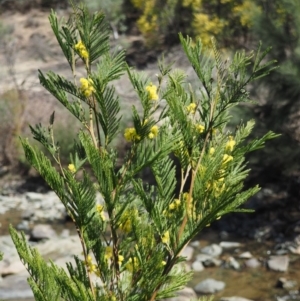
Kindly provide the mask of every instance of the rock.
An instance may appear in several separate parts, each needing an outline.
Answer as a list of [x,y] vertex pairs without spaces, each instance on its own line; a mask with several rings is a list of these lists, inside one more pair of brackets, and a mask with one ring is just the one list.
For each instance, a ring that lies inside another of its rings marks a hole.
[[0,299],[3,300],[11,299],[13,300],[27,298],[33,298],[33,294],[31,289],[28,284],[27,281],[28,274],[23,274],[22,272],[22,275],[13,275],[5,277],[0,283]]
[[49,254],[54,255],[58,258],[72,254],[76,255],[80,255],[82,251],[82,247],[81,246],[80,241],[77,235],[73,235],[69,237],[68,238],[68,239],[57,237],[47,240],[37,244],[36,247],[38,250],[42,255],[43,256],[47,255],[49,258]]
[[230,297],[223,297],[219,300],[222,301],[251,301],[253,300],[237,296],[234,296]]
[[272,235],[272,226],[268,225],[268,226],[261,227],[257,229],[255,229],[253,236],[253,238],[257,240],[257,241],[261,241],[270,238]]
[[249,259],[253,257],[251,253],[248,251],[244,252],[239,255],[239,258],[244,259]]
[[44,239],[49,239],[55,237],[56,237],[56,233],[52,227],[50,225],[46,224],[39,224],[34,226],[31,232],[30,240],[34,241],[38,241]]
[[234,257],[230,256],[228,259],[229,266],[236,270],[239,270],[240,269],[240,265],[239,263]]
[[287,271],[289,262],[289,260],[288,256],[284,255],[282,256],[271,256],[269,260],[267,262],[268,266],[271,270],[284,272]]
[[241,246],[241,243],[237,242],[233,242],[223,241],[219,243],[220,247],[224,249],[237,248]]
[[32,192],[29,192],[25,193],[25,196],[28,201],[33,202],[39,202],[43,200],[44,197],[45,199],[45,195],[40,193]]
[[[0,236],[0,245],[1,251],[4,255],[4,261],[9,256],[10,258],[15,257],[17,258],[18,256],[18,254],[13,242],[10,236],[8,235],[3,235],[5,236]],[[1,261],[0,263],[1,265]]]
[[295,244],[299,246],[300,246],[300,235],[297,235],[294,239]]
[[246,262],[245,260],[245,265],[249,268],[256,268],[262,265],[261,264],[256,258],[252,258],[248,260]]
[[30,230],[30,225],[28,221],[29,220],[23,220],[16,226],[17,230],[24,231],[26,232]]
[[206,254],[198,254],[196,257],[196,261],[202,262],[205,267],[214,266],[220,266],[222,262],[218,259]]
[[291,253],[300,255],[300,246],[289,246],[288,248]]
[[70,230],[68,229],[63,229],[63,230],[60,235],[61,238],[66,238],[70,237]]
[[73,256],[69,255],[70,256],[66,256],[59,258],[58,258],[54,260],[54,264],[58,266],[59,267],[63,268],[67,273],[69,273],[67,267],[66,263],[70,263],[74,266],[76,266],[76,264],[75,260]]
[[196,262],[193,262],[191,268],[192,266],[192,270],[194,270],[196,272],[200,272],[204,270],[205,269],[202,263],[203,262],[198,261],[194,261]]
[[293,280],[289,280],[284,277],[280,277],[278,280],[276,287],[283,288],[287,290],[295,289],[297,286],[297,281]]
[[200,241],[192,241],[189,245],[193,247],[199,247],[200,245]]
[[186,258],[186,261],[190,261],[192,258],[194,252],[194,248],[190,246],[186,246],[183,250],[181,254],[181,256]]
[[4,261],[4,265],[1,268],[0,272],[1,276],[6,276],[14,274],[17,274],[26,271],[26,269],[22,263],[18,258],[16,258],[9,263]]
[[35,214],[34,210],[33,208],[29,208],[22,212],[21,216],[23,220],[27,220],[27,221],[31,220],[31,219]]
[[195,292],[192,288],[186,287],[185,288],[177,292],[177,296],[175,297],[164,299],[164,301],[189,301],[193,299],[197,298],[197,296]]
[[217,257],[221,255],[222,253],[222,247],[216,244],[211,244],[213,245],[209,245],[201,249],[201,251],[204,255],[205,254],[209,255],[213,257]]
[[209,278],[199,283],[195,286],[194,290],[198,293],[210,294],[215,293],[224,289],[225,287],[225,283],[221,281],[218,281],[214,279]]

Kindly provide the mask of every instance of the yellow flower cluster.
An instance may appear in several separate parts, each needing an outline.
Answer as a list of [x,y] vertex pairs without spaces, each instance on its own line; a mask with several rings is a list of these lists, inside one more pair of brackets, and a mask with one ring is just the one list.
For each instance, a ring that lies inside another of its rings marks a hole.
[[212,156],[215,152],[215,148],[214,147],[210,147],[209,151],[209,155]]
[[96,210],[99,214],[102,220],[105,221],[106,217],[105,219],[104,209],[103,205],[97,204],[96,206]]
[[68,165],[68,169],[71,173],[75,173],[76,171],[75,165],[74,164],[70,164]]
[[181,204],[181,203],[180,199],[174,199],[174,201],[169,204],[168,210],[163,210],[163,215],[167,216],[168,217],[172,217],[174,215],[175,211],[177,211],[179,208]]
[[93,80],[89,78],[88,79],[84,78],[80,78],[80,82],[81,84],[80,89],[83,94],[87,97],[89,97],[93,92],[94,94],[95,90],[93,84]]
[[221,194],[225,189],[225,187],[224,178],[220,178],[217,180],[215,180],[207,183],[206,188],[208,190],[212,190],[215,197],[217,197],[221,195]]
[[197,106],[197,104],[195,103],[190,103],[186,108],[187,112],[191,114],[195,114]]
[[151,127],[150,132],[148,135],[148,138],[151,139],[155,138],[158,134],[159,130],[158,126],[154,125],[155,126]]
[[132,273],[132,272],[137,270],[139,266],[139,263],[137,257],[132,257],[134,258],[129,258],[129,259],[126,264],[125,266],[128,271]]
[[159,98],[157,92],[157,88],[155,84],[154,86],[151,82],[145,89],[148,93],[149,100],[152,100],[157,101]]
[[223,166],[227,164],[228,163],[233,160],[233,157],[231,155],[225,154],[223,156],[222,164]]
[[187,7],[198,8],[202,5],[202,0],[183,0],[182,5],[183,7]]
[[230,152],[232,152],[236,143],[236,142],[233,138],[233,136],[229,136],[229,140],[226,144],[225,147],[225,151]]
[[125,139],[130,142],[139,141],[141,139],[140,135],[138,135],[135,128],[126,128],[124,134]]
[[87,266],[88,270],[90,273],[95,273],[98,277],[100,273],[98,268],[97,267],[93,262],[92,258],[89,254],[86,259],[85,264]]
[[174,200],[173,202],[169,204],[169,210],[174,210],[178,209],[181,203],[182,202],[178,199],[174,199]]
[[142,15],[137,22],[137,24],[142,34],[147,35],[152,34],[158,30],[157,17],[157,15],[148,16],[144,15]]
[[113,256],[113,248],[111,246],[107,246],[105,249],[105,253],[104,258],[107,260],[111,259]]
[[[113,258],[113,248],[111,246],[107,246],[105,249],[105,253],[104,257],[107,261]],[[118,264],[121,265],[124,260],[124,256],[120,255],[118,255]]]
[[[196,210],[194,200],[191,196],[191,199],[188,192],[184,192],[182,196],[185,203],[186,204],[187,204],[189,200],[189,204],[188,207],[186,206],[188,216],[193,218],[196,219]],[[190,197],[190,201],[189,199]]]
[[239,17],[241,25],[250,28],[253,24],[253,19],[261,14],[262,10],[260,6],[257,5],[257,4],[250,0],[245,0],[239,5],[235,5],[233,8],[233,13],[237,15]]
[[89,58],[89,54],[85,46],[81,40],[75,45],[75,49],[83,59],[87,60]]
[[169,231],[167,231],[162,235],[161,239],[164,244],[169,244],[170,240],[170,236]]
[[195,125],[196,129],[200,134],[204,132],[205,128],[204,126],[200,124],[197,124]]
[[226,22],[216,17],[211,17],[207,14],[203,13],[195,13],[194,15],[194,19],[192,25],[196,32],[195,31],[197,38],[198,38],[202,39],[201,40],[204,45],[209,45],[211,41],[211,37],[219,35],[222,31],[226,25]]

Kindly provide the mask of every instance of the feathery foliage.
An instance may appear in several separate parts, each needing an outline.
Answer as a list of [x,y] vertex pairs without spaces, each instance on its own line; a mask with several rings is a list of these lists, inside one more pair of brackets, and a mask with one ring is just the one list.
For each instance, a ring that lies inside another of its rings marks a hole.
[[[274,62],[261,64],[267,52],[256,54],[237,53],[230,62],[224,62],[216,44],[212,40],[212,53],[205,52],[200,41],[193,41],[180,35],[181,44],[199,79],[198,85],[190,86],[183,70],[174,70],[160,61],[159,66],[160,72],[157,85],[125,65],[124,53],[110,53],[108,45],[109,34],[102,14],[97,12],[91,16],[84,7],[74,7],[74,12],[69,21],[60,25],[54,12],[50,16],[50,23],[69,64],[73,81],[52,72],[39,72],[40,83],[83,124],[70,157],[70,165],[66,167],[61,164],[59,147],[55,141],[55,135],[53,131],[54,113],[50,116],[50,125],[45,129],[41,124],[31,128],[33,137],[40,142],[54,159],[56,164],[52,164],[45,154],[33,148],[26,139],[21,139],[27,160],[41,175],[60,198],[76,227],[82,246],[82,257],[74,256],[75,264],[67,264],[68,273],[53,263],[47,264],[34,249],[28,246],[24,235],[20,235],[11,227],[11,234],[20,256],[30,274],[29,282],[37,300],[124,300],[154,301],[169,297],[186,284],[192,274],[185,271],[181,252],[197,233],[216,219],[230,212],[241,211],[240,206],[260,189],[256,186],[245,191],[243,184],[249,172],[244,155],[264,146],[265,141],[277,136],[271,132],[250,142],[246,140],[253,127],[252,120],[232,133],[225,127],[229,119],[228,109],[243,102],[249,102],[247,87],[248,83],[267,74],[272,70]],[[112,82],[126,72],[142,105],[142,111],[132,106],[132,126],[124,129],[124,138],[129,143],[122,167],[117,166],[118,153],[111,145],[120,129],[119,99]],[[87,74],[77,82],[76,69],[78,61],[83,61]],[[150,170],[154,179],[152,185],[139,176],[146,169]],[[101,195],[103,202],[97,204],[97,195]],[[177,177],[176,169],[180,169],[180,178]],[[164,103],[164,108],[158,113]]]

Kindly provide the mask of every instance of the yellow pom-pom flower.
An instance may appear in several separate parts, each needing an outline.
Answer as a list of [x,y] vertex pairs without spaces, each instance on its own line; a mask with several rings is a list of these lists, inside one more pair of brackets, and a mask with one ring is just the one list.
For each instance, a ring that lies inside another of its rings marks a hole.
[[139,141],[141,138],[137,133],[135,128],[126,128],[124,134],[125,139],[130,142]]
[[229,135],[229,140],[226,144],[225,149],[225,151],[230,152],[232,152],[236,143],[236,142],[231,135],[230,137]]
[[89,58],[89,54],[85,46],[81,40],[75,45],[74,49],[75,47],[75,49],[83,59],[87,60]]
[[209,155],[212,156],[215,152],[215,148],[213,147],[212,146],[209,150]]
[[200,134],[204,132],[205,128],[204,126],[200,124],[197,124],[195,125],[196,129]]
[[158,126],[154,125],[155,126],[151,127],[150,132],[148,135],[148,138],[151,139],[155,138],[158,134],[159,129]]
[[124,256],[122,255],[118,255],[118,264],[121,265],[124,260]]
[[113,250],[111,246],[107,246],[105,249],[105,253],[104,258],[107,260],[111,259],[113,256]]
[[166,231],[161,238],[163,243],[165,244],[169,244],[170,240],[170,238],[169,231]]
[[152,84],[151,82],[148,86],[145,87],[147,88],[145,88],[148,93],[148,96],[150,100],[152,100],[156,101],[160,98],[159,97],[157,93],[157,86]]
[[102,205],[98,204],[97,203],[96,209],[100,216],[103,221],[105,221],[106,217],[105,219],[104,211],[104,207]]
[[139,263],[137,257],[132,257],[134,258],[129,258],[129,259],[125,266],[128,271],[132,273],[135,269],[136,271],[139,265]]
[[84,78],[80,78],[80,82],[81,84],[80,89],[83,94],[87,97],[89,97],[93,92],[94,94],[95,90],[93,86],[93,80],[89,78],[89,79]]
[[71,173],[75,173],[76,171],[75,165],[74,164],[70,164],[68,165],[68,169]]
[[224,154],[223,159],[223,160],[222,164],[225,165],[234,159],[233,158],[233,157],[227,154]]
[[195,114],[197,105],[196,103],[190,103],[186,108],[188,113],[193,114]]

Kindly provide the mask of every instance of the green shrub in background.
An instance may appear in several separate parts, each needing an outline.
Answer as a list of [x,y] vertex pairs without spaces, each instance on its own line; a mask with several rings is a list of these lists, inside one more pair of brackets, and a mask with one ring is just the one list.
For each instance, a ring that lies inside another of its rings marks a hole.
[[[260,189],[256,186],[244,191],[243,184],[249,172],[245,158],[246,154],[264,146],[265,141],[277,136],[271,132],[262,137],[249,142],[245,141],[254,126],[253,120],[241,126],[234,132],[228,132],[226,125],[230,118],[227,111],[232,107],[249,100],[246,88],[247,84],[267,74],[273,67],[273,62],[261,64],[267,52],[254,54],[236,53],[231,61],[223,62],[213,41],[211,55],[204,53],[201,43],[179,35],[183,49],[200,80],[195,88],[187,84],[184,71],[171,68],[160,61],[157,82],[151,82],[126,66],[123,52],[111,53],[109,46],[109,31],[102,13],[89,14],[85,7],[74,7],[74,12],[68,22],[60,26],[54,11],[49,17],[51,26],[73,74],[73,82],[53,72],[39,73],[40,83],[81,122],[82,127],[78,134],[78,141],[70,154],[70,162],[67,167],[61,163],[53,128],[54,114],[51,115],[49,128],[31,127],[33,135],[48,151],[58,164],[56,169],[44,153],[31,146],[26,138],[21,139],[27,160],[41,175],[60,198],[76,227],[82,248],[82,254],[74,254],[75,264],[67,264],[68,272],[51,262],[47,263],[39,254],[37,250],[29,246],[24,235],[20,235],[11,227],[10,232],[21,259],[30,274],[29,283],[37,300],[152,300],[159,300],[171,296],[190,280],[191,274],[185,272],[180,263],[185,259],[179,255],[194,236],[216,219],[230,212],[242,211],[239,206]],[[143,109],[140,113],[132,106],[132,126],[120,129],[119,99],[115,92],[113,81],[126,71]],[[122,167],[117,167],[118,154],[112,143],[120,130],[129,144]],[[138,176],[145,168],[149,168],[155,180],[154,186],[148,184]],[[76,66],[81,61],[86,67],[86,77],[77,78]],[[172,154],[176,156],[180,164],[181,178],[176,180],[175,165]],[[97,192],[103,197],[103,204],[96,203]]]
[[146,42],[149,47],[162,46],[160,45],[177,43],[177,32],[179,31],[190,34],[196,38],[201,38],[203,44],[208,45],[212,36],[216,38],[222,45],[229,46],[244,43],[248,36],[248,32],[252,26],[254,17],[261,14],[262,10],[262,6],[258,1],[244,0],[171,0],[164,1],[155,0],[130,0],[132,4],[132,9],[137,9],[137,26],[145,38]]

